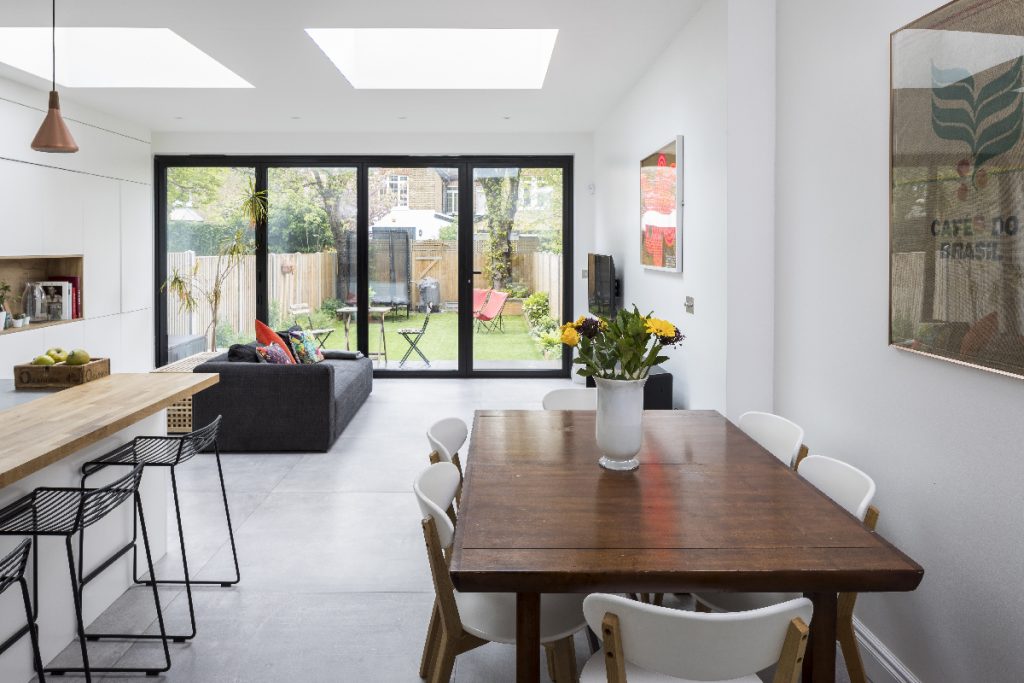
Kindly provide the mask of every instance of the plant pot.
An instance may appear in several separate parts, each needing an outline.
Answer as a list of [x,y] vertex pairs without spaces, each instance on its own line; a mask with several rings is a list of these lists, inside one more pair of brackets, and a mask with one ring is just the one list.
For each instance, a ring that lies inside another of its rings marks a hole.
[[24,319],[18,318],[13,318],[13,322],[12,326],[15,328],[19,328],[23,327],[25,323]]
[[599,464],[606,469],[617,471],[629,471],[639,467],[639,460],[635,457],[642,447],[644,387],[647,378],[639,380],[615,380],[595,378],[598,392],[598,405],[596,415],[596,438],[598,446],[602,453]]

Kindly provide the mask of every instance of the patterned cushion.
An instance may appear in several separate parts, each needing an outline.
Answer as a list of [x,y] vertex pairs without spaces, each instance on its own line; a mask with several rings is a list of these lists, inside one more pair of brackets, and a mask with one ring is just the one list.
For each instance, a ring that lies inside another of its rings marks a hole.
[[266,346],[257,346],[257,352],[267,363],[276,364],[295,364],[281,345],[276,342],[273,342]]
[[289,349],[288,345],[282,337],[263,322],[256,320],[255,325],[256,338],[258,343],[263,346],[268,346],[275,343],[279,344],[291,363],[296,362]]
[[323,357],[322,353],[318,350],[316,341],[311,333],[292,329],[288,333],[293,355],[298,363],[303,364],[313,364],[322,361]]

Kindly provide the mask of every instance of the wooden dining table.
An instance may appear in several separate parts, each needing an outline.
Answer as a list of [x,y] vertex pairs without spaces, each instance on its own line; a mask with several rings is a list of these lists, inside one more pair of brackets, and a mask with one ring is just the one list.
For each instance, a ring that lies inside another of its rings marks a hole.
[[913,591],[923,578],[923,568],[879,535],[870,530],[715,411],[646,411],[639,470],[612,473],[599,467],[594,411],[484,411],[475,414],[450,569],[454,587],[463,592],[516,592],[516,681],[530,683],[540,681],[540,597],[541,593],[755,591],[804,593],[815,604],[803,680],[824,683],[835,681],[837,592]]

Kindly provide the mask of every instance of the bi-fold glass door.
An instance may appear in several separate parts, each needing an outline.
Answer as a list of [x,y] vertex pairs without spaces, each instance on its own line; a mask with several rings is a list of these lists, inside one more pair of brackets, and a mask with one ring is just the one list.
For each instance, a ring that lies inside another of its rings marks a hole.
[[558,331],[568,300],[565,295],[567,266],[564,246],[566,230],[566,169],[565,165],[539,166],[523,164],[481,162],[472,166],[473,297],[474,303],[471,363],[473,371],[512,372],[557,372],[563,368],[565,352]]
[[[252,319],[259,318],[282,330],[296,323],[315,332],[326,349],[360,350],[372,359],[377,375],[565,375],[570,357],[558,342],[557,327],[569,310],[569,260],[562,245],[571,242],[570,162],[566,159],[378,158],[157,158],[158,361],[163,364],[202,350],[221,350],[252,338]],[[192,301],[165,282],[190,276]],[[264,215],[247,214],[247,198],[265,203]],[[217,289],[218,311],[210,306],[212,290]]]

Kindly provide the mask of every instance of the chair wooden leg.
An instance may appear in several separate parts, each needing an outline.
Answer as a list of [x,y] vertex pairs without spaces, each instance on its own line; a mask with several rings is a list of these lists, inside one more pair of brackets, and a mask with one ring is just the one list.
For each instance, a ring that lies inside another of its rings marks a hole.
[[421,658],[419,673],[421,679],[426,679],[430,674],[434,667],[439,646],[439,640],[441,633],[441,627],[438,607],[435,600],[432,612]]
[[457,644],[455,640],[449,637],[448,633],[442,633],[437,651],[434,672],[430,683],[450,683],[457,654]]
[[857,593],[840,593],[838,597],[837,616],[837,641],[839,642],[851,683],[868,683],[853,626],[853,612]]
[[557,683],[555,664],[555,650],[553,642],[544,645],[548,675],[552,682]]
[[550,676],[555,683],[577,683],[578,677],[576,662],[576,656],[573,635],[552,643],[548,649],[552,654],[554,673]]
[[797,683],[800,679],[808,641],[809,630],[806,624],[799,618],[794,618],[789,625],[774,677],[772,683]]

